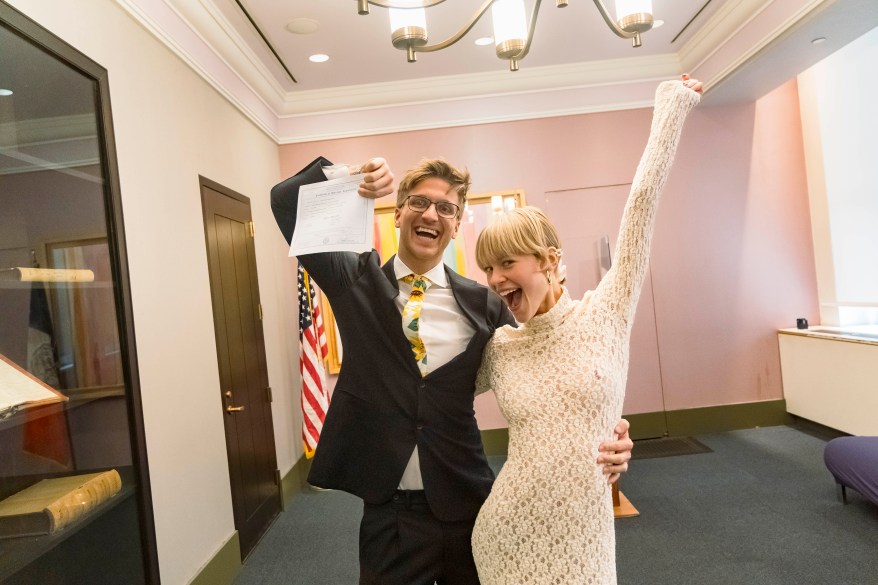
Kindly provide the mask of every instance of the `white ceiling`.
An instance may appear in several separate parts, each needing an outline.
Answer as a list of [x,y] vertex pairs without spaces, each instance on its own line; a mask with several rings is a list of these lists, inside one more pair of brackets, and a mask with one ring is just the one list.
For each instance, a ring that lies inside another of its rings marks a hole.
[[[878,0],[653,0],[655,17],[666,24],[643,35],[643,47],[637,48],[610,32],[591,0],[570,0],[567,8],[557,8],[552,0],[545,0],[539,12],[533,46],[517,72],[509,72],[507,62],[495,57],[493,46],[479,47],[472,41],[491,32],[490,11],[460,42],[440,52],[419,54],[417,63],[406,63],[405,54],[391,46],[387,9],[373,6],[369,15],[358,15],[356,0],[116,0],[279,143],[649,106],[656,81],[688,72],[707,83],[705,104],[756,99],[878,24]],[[454,34],[481,5],[481,1],[450,0],[427,10],[431,44]],[[318,31],[305,35],[290,34],[286,24],[299,17],[317,21]],[[331,56],[327,63],[311,63],[307,58],[317,52]],[[811,44],[820,35],[827,42]]]
[[[370,15],[358,15],[354,0],[300,0],[290,3],[261,0],[239,0],[296,77],[298,84],[290,83],[278,66],[271,64],[270,69],[282,82],[285,90],[295,92],[351,85],[405,81],[414,77],[428,78],[465,74],[474,75],[507,71],[507,62],[496,57],[493,46],[477,47],[473,40],[492,35],[490,9],[460,42],[445,50],[419,54],[417,63],[407,63],[404,52],[391,45],[388,10],[372,6]],[[634,51],[630,41],[615,36],[603,21],[592,0],[572,0],[566,8],[556,8],[554,0],[541,2],[533,44],[529,54],[521,64],[525,69],[612,59],[641,58],[672,53],[727,0],[655,0],[655,12],[666,24],[644,35],[644,45]],[[448,0],[428,10],[428,26],[431,44],[452,36],[469,20],[483,0]],[[244,37],[249,26],[235,0],[213,0],[215,4]],[[291,20],[305,17],[319,23],[319,30],[313,34],[299,35],[288,32],[285,27]],[[323,65],[309,62],[308,57],[316,53],[328,54],[332,59]],[[673,40],[704,6],[696,22],[672,45]]]

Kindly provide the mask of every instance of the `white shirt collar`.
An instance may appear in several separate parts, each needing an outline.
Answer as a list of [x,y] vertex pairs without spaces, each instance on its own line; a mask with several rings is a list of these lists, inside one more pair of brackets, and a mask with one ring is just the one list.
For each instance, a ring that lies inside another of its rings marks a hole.
[[[432,286],[436,286],[444,288],[448,286],[447,277],[445,271],[444,263],[440,261],[439,263],[424,274],[430,281]],[[393,267],[396,278],[399,280],[410,274],[416,274],[396,255],[394,259]]]

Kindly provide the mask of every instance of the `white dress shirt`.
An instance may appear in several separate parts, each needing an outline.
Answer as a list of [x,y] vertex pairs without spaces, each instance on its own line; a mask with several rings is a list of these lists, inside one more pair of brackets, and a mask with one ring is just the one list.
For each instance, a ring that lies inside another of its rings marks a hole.
[[[446,277],[444,264],[440,263],[424,274],[431,283],[426,290],[419,320],[419,335],[424,343],[427,355],[428,373],[436,370],[464,351],[475,332],[475,328],[463,314],[453,295],[453,292]],[[418,451],[416,446],[399,483],[399,489],[416,490],[423,490],[423,482],[420,469]],[[411,293],[412,286],[400,280],[406,276],[414,273],[396,255],[393,266],[401,294],[395,299],[401,315]]]
[[355,172],[356,168],[346,164],[335,164],[337,165],[325,166],[322,167],[323,173],[327,180],[331,180],[350,176],[355,173],[351,173],[352,167]]

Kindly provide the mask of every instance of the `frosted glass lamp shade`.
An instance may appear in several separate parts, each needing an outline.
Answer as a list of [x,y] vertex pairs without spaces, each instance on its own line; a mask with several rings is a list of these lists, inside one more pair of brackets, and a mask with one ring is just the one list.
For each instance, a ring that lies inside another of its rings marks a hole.
[[627,16],[643,13],[653,15],[652,0],[615,0],[617,21],[622,20]]
[[518,54],[526,44],[527,36],[527,22],[523,0],[497,0],[492,6],[493,29],[497,55],[502,58],[510,58]]
[[652,0],[616,0],[616,16],[618,26],[623,30],[629,33],[639,33],[635,40],[634,46],[640,46],[639,41],[639,34],[650,30],[654,24],[654,18],[652,12]]
[[426,30],[426,13],[424,8],[414,8],[410,9],[390,8],[389,13],[391,32],[407,27],[418,27]]
[[391,8],[389,12],[392,42],[395,47],[402,49],[408,49],[410,53],[409,60],[414,61],[410,47],[426,45],[428,38],[426,23],[426,13],[424,8],[413,8],[409,9]]

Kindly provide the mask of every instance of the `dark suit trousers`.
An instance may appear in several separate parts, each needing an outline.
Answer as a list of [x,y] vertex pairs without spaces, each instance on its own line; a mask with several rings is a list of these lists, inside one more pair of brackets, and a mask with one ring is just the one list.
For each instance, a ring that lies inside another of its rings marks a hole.
[[431,511],[422,492],[398,492],[391,501],[380,505],[365,504],[360,533],[360,585],[434,585],[478,585],[479,581],[472,555],[471,541],[474,519],[461,522],[445,522],[436,518]]

